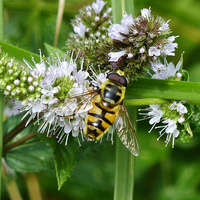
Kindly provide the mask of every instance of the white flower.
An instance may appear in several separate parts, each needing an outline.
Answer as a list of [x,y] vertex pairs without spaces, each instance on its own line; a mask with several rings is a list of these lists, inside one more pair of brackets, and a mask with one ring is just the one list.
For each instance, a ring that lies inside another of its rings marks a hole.
[[125,38],[121,33],[127,34],[128,32],[128,26],[124,25],[117,24],[113,24],[109,27],[108,32],[109,37],[110,35],[111,40],[115,40],[113,39],[121,41]]
[[111,52],[107,55],[109,56],[110,56],[110,57],[109,61],[113,62],[117,62],[118,61],[120,57],[124,56],[126,54],[126,50],[122,50],[124,51],[116,52]]
[[143,17],[148,19],[151,15],[151,8],[147,9],[145,8],[141,10],[141,13],[142,17]]
[[150,107],[151,111],[149,113],[148,111],[148,116],[151,116],[151,118],[149,122],[151,125],[154,124],[159,123],[163,115],[163,111],[159,109],[159,105],[150,105]]
[[95,79],[93,79],[91,83],[95,86],[100,87],[100,84],[101,86],[104,82],[105,83],[107,75],[107,73],[103,74],[105,73],[101,73],[97,75],[95,73]]
[[[72,55],[70,60],[64,60],[68,57],[65,57],[62,61],[58,56],[58,59],[51,62],[50,58],[49,61],[42,64],[42,65],[35,63],[34,62],[35,66],[32,66],[28,63],[30,69],[33,77],[37,78],[37,85],[41,86],[40,90],[37,91],[40,92],[35,99],[33,95],[28,97],[23,102],[23,106],[20,110],[21,112],[26,111],[26,113],[22,119],[30,115],[27,121],[26,125],[28,125],[31,121],[36,119],[36,123],[39,125],[38,132],[46,132],[47,136],[51,137],[52,135],[57,134],[58,142],[61,143],[65,140],[65,144],[67,144],[69,133],[73,136],[78,138],[79,133],[81,132],[81,138],[84,124],[85,117],[84,113],[85,113],[89,110],[85,110],[90,109],[89,106],[85,109],[79,107],[79,110],[83,113],[75,115],[75,111],[78,107],[77,100],[72,98],[72,99],[66,97],[73,96],[87,91],[89,83],[87,79],[89,76],[88,72],[82,70],[83,66],[83,61],[80,66],[81,70],[77,71],[76,62],[72,59]],[[40,67],[37,66],[44,66],[41,68],[46,70],[45,71],[39,72]],[[32,76],[30,82],[35,82]],[[38,77],[40,73],[41,77]]]
[[131,13],[129,16],[128,14],[124,14],[123,19],[122,18],[121,23],[122,25],[131,26],[134,24],[134,21]]
[[14,116],[20,114],[20,113],[19,109],[23,106],[22,105],[21,101],[16,101],[13,99],[14,100],[9,99],[11,100],[8,99],[5,103],[3,113],[5,117],[9,117],[13,115]]
[[[149,133],[151,132],[157,123],[159,123],[163,115],[163,111],[161,109],[160,111],[160,106],[156,104],[154,105],[150,105],[149,109],[145,109],[144,111],[150,111],[147,113],[139,113],[140,115],[144,115],[144,119],[150,119],[149,124],[152,125],[151,130],[150,128]],[[142,111],[142,109],[139,110]]]
[[172,62],[168,63],[167,62],[166,58],[164,61],[164,64],[160,63],[151,63],[152,70],[156,73],[153,76],[152,74],[152,78],[163,79],[163,80],[166,79],[174,77],[179,77],[178,71],[180,70],[181,66],[181,60],[177,63],[176,68]]
[[177,111],[178,111],[180,115],[184,114],[188,112],[187,108],[180,102],[177,104]]
[[66,77],[71,75],[71,74],[75,69],[76,71],[76,64],[72,62],[73,63],[66,62],[68,61],[63,61],[60,65],[58,71],[59,69],[60,74],[59,72],[59,77],[61,77],[66,76]]
[[78,84],[82,85],[85,80],[89,75],[89,73],[85,71],[79,70],[78,73],[75,69],[73,73],[75,79]]
[[160,48],[159,50],[157,47],[150,47],[148,52],[149,56],[155,56],[153,55],[158,56],[162,55],[161,54]]
[[[185,116],[183,115],[188,112],[186,107],[182,104],[182,102],[177,103],[175,100],[173,103],[169,104],[169,103],[161,105],[152,105],[147,109],[140,109],[140,111],[144,111],[146,112],[144,113],[139,113],[139,114],[144,116],[143,120],[144,119],[150,119],[149,124],[152,125],[151,129],[149,130],[149,134],[155,127],[155,129],[162,128],[159,132],[160,135],[157,140],[159,140],[164,134],[168,135],[166,137],[166,147],[172,137],[172,147],[174,147],[175,138],[179,136],[179,132],[178,127],[182,125],[182,124],[185,120]],[[163,123],[164,125],[157,126],[155,125],[159,123]],[[139,121],[141,120],[136,120]]]
[[46,109],[47,107],[47,106],[43,104],[41,100],[37,99],[39,100],[35,100],[32,104],[32,112],[35,113],[39,113]]
[[163,129],[159,132],[160,136],[158,139],[158,141],[160,137],[165,133],[167,134],[166,141],[165,139],[166,145],[164,146],[167,146],[172,136],[172,148],[174,148],[174,146],[175,138],[178,137],[179,133],[179,130],[177,128],[177,122],[174,120],[168,119],[162,122],[166,124],[166,125],[158,127]]
[[163,64],[159,62],[151,62],[151,65],[152,69],[155,73],[161,71],[165,71],[166,70],[166,66]]
[[160,26],[158,30],[162,32],[163,31],[169,31],[170,29],[169,28],[169,24],[167,23],[171,20],[167,20],[169,21],[163,23],[161,27]]
[[54,96],[53,92],[49,92],[46,94],[41,96],[41,102],[44,104],[48,104],[49,105],[53,104],[57,102],[57,98],[54,98]]
[[38,64],[39,63],[35,64],[35,68],[33,69],[31,73],[33,76],[37,76],[40,75],[44,76],[46,70],[46,66],[44,62],[43,60],[42,62]]
[[86,27],[85,26],[82,22],[78,22],[80,23],[76,26],[74,26],[74,29],[73,27],[75,33],[76,33],[82,38],[86,37],[85,36]]
[[92,7],[95,13],[98,14],[100,13],[106,3],[105,2],[101,0],[97,0],[97,1],[92,3]]
[[188,112],[187,108],[180,102],[178,104],[175,100],[170,106],[170,109],[173,110],[177,110],[177,112],[181,115],[182,115]]
[[167,41],[169,43],[164,44],[161,49],[161,54],[165,56],[173,56],[175,55],[174,51],[176,50],[174,49],[178,47],[178,44],[177,43],[173,43],[173,41],[179,36],[172,36],[168,38]]

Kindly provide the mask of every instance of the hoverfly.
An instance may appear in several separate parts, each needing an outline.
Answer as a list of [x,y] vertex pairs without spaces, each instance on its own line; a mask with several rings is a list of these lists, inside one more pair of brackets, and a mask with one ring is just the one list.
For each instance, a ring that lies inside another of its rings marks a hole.
[[137,156],[139,152],[139,144],[137,136],[134,128],[131,122],[126,108],[123,102],[125,95],[126,88],[128,83],[126,79],[121,71],[113,72],[108,74],[105,83],[101,84],[99,88],[76,96],[68,97],[68,100],[74,100],[78,103],[78,107],[71,116],[75,116],[76,113],[87,112],[87,116],[85,120],[85,128],[84,133],[86,137],[90,140],[99,140],[103,135],[107,133],[108,129],[115,123],[120,124],[120,126],[117,132],[118,135],[123,144],[126,146],[133,155]]

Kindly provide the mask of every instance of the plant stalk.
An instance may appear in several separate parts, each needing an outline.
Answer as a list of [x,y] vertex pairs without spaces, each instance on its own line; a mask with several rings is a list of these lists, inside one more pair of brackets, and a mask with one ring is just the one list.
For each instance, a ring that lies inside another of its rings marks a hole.
[[[122,143],[118,137],[117,136],[116,147],[116,164],[115,179],[114,200],[133,200],[133,196],[134,176],[134,157],[129,151]],[[133,13],[134,5],[134,1],[132,0],[112,0],[113,21],[115,23],[120,23],[126,11],[127,14]],[[135,119],[136,117],[136,111],[135,113]]]
[[[25,126],[27,122],[28,118],[25,119],[13,129],[3,137],[3,144],[5,147],[5,144],[12,140],[15,136],[27,127],[28,126]],[[29,125],[32,123],[30,122],[28,125]]]
[[4,147],[3,148],[3,149],[4,154],[7,150],[8,151],[13,148],[22,144],[26,141],[36,136],[36,133],[35,132],[31,132],[31,133],[18,140],[17,141],[10,144]]

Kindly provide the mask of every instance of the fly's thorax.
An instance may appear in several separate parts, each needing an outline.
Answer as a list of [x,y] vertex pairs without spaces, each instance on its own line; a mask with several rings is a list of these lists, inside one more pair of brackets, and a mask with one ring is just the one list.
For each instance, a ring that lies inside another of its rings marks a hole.
[[113,107],[120,104],[124,98],[125,94],[125,90],[127,89],[123,86],[111,80],[107,79],[105,83],[101,85],[100,90],[101,88],[101,94],[100,92],[101,100],[102,102],[105,107]]

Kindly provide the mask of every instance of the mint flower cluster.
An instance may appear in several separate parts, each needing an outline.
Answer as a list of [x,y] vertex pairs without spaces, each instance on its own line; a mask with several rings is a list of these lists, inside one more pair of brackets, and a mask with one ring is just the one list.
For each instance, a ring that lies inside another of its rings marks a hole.
[[134,79],[138,76],[142,75],[149,70],[149,65],[153,62],[157,62],[161,57],[170,56],[175,56],[174,51],[178,44],[173,42],[177,36],[168,36],[171,32],[169,26],[168,21],[164,21],[161,17],[154,17],[151,13],[151,8],[141,10],[141,15],[133,19],[132,15],[125,14],[123,19],[121,20],[121,24],[113,24],[109,27],[108,34],[113,42],[114,47],[112,51],[108,54],[110,58],[109,61],[113,63],[113,68],[118,68],[122,70],[130,77]]
[[[166,147],[172,138],[172,147],[174,147],[175,139],[180,138],[183,143],[188,143],[189,139],[193,137],[193,134],[190,127],[189,120],[188,120],[191,116],[191,109],[188,109],[189,105],[188,105],[183,101],[172,101],[165,104],[157,105],[159,104],[151,105],[145,109],[140,109],[140,115],[143,115],[144,119],[149,119],[149,124],[152,125],[150,132],[154,129],[160,129],[159,134],[158,140],[165,134],[167,135],[165,141]],[[181,68],[182,68],[182,57],[176,66],[171,62],[169,64],[165,58],[164,63],[160,62],[152,62],[152,72],[151,77],[153,78],[167,80],[172,80],[181,81],[183,77],[184,73]]]
[[108,35],[108,29],[111,23],[112,15],[112,9],[106,7],[105,2],[101,0],[97,0],[97,1],[92,3],[90,6],[86,6],[80,10],[80,13],[72,20],[72,24],[74,32],[70,34],[66,44],[67,45],[67,49],[72,50],[81,57],[85,57],[85,62],[86,66],[89,63],[94,65],[94,66],[98,65],[103,68],[109,64],[107,52],[108,52],[110,39]]
[[[186,142],[187,142],[189,138],[191,138],[193,135],[188,122],[187,123],[187,118],[189,117],[187,108],[182,101],[178,102],[178,104],[175,100],[174,102],[166,104],[158,105],[150,105],[150,107],[141,111],[146,111],[144,112],[139,114],[144,115],[144,119],[146,118],[150,118],[149,123],[152,126],[149,132],[150,132],[154,129],[152,128],[158,129],[162,129],[159,131],[159,135],[158,140],[165,134],[167,135],[165,140],[166,146],[165,144],[166,147],[171,139],[172,139],[172,147],[174,147],[175,142],[175,138],[182,137],[182,139],[184,135],[185,139],[181,141]],[[162,125],[158,124],[162,122]],[[144,113],[147,111],[149,112]]]
[[[69,55],[65,55],[63,59],[58,58],[43,58],[40,52],[40,63],[36,63],[32,57],[33,63],[32,65],[24,59],[25,65],[21,65],[13,59],[8,57],[5,53],[1,53],[0,62],[0,89],[4,90],[4,95],[8,98],[14,98],[13,105],[19,111],[25,113],[21,120],[27,118],[26,126],[33,121],[35,125],[39,125],[37,131],[41,133],[45,133],[49,137],[55,135],[58,140],[58,143],[63,143],[67,144],[70,133],[74,137],[76,137],[80,146],[80,139],[84,141],[84,135],[83,131],[85,127],[85,119],[87,115],[87,111],[92,108],[91,100],[93,94],[88,94],[85,98],[81,95],[99,87],[106,79],[107,73],[95,74],[91,67],[92,75],[91,77],[88,72],[83,69],[83,59],[80,65],[73,58],[73,54],[70,59]],[[115,129],[115,128],[108,130],[107,139],[111,133],[111,140],[113,143],[113,133]]]
[[22,100],[22,106],[20,109],[21,112],[27,112],[22,119],[28,116],[27,125],[30,121],[34,120],[39,127],[37,132],[46,133],[50,137],[55,134],[58,139],[58,143],[62,143],[64,140],[66,145],[67,143],[70,132],[74,137],[78,137],[80,132],[81,137],[83,138],[84,121],[87,113],[86,111],[80,114],[74,112],[78,107],[78,103],[76,99],[67,98],[79,94],[86,92],[88,87],[89,87],[88,72],[82,70],[82,66],[78,66],[72,58],[67,60],[66,55],[62,61],[59,57],[52,60],[44,61],[41,57],[41,62],[31,66],[26,62],[30,69],[30,74],[32,74],[34,78],[40,76],[40,80],[39,84],[41,89],[40,91],[40,95],[34,99],[26,101],[27,100]]

